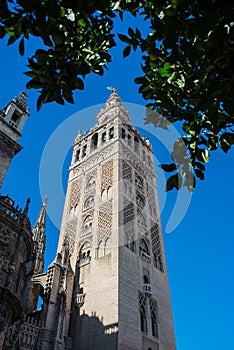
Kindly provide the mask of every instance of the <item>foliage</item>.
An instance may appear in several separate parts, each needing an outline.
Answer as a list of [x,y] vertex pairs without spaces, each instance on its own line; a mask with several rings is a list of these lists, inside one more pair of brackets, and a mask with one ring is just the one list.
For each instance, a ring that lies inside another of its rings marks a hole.
[[128,28],[128,34],[118,34],[120,40],[126,44],[122,57],[126,57],[133,51],[142,50],[142,76],[135,79],[143,98],[148,101],[149,113],[145,121],[159,127],[167,128],[168,124],[178,122],[184,136],[176,142],[172,154],[173,164],[160,166],[166,171],[175,173],[167,180],[167,190],[186,186],[191,192],[195,186],[195,176],[204,180],[205,163],[209,160],[209,152],[220,148],[226,153],[234,143],[234,114],[233,91],[234,81],[232,63],[234,59],[233,49],[234,37],[233,6],[230,1],[212,0],[198,0],[190,2],[183,0],[134,1],[126,0],[115,1],[95,0],[78,1],[66,0],[20,0],[14,1],[1,0],[0,13],[0,37],[8,36],[8,46],[18,39],[20,55],[24,55],[24,41],[32,36],[42,38],[43,44],[28,61],[29,71],[25,73],[31,78],[27,84],[27,88],[39,89],[40,93],[37,103],[38,110],[45,103],[53,101],[64,104],[64,100],[73,103],[73,90],[84,88],[84,77],[92,72],[102,75],[106,64],[112,60],[108,50],[116,45],[113,30],[114,24],[113,19],[117,14],[123,19],[124,13],[128,12],[135,16],[143,16],[149,24],[149,32],[144,38],[139,28]]

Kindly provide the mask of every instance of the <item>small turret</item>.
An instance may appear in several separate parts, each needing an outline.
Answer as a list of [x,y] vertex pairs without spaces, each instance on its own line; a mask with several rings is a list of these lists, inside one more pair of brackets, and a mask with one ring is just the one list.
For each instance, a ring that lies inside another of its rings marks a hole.
[[19,96],[14,98],[11,102],[10,101],[4,109],[0,112],[0,189],[1,187],[11,162],[13,158],[22,148],[18,143],[23,128],[26,121],[29,116],[29,110],[27,104],[27,96],[25,92],[21,92]]
[[2,117],[8,125],[15,129],[17,131],[21,134],[24,125],[29,115],[29,110],[27,104],[27,96],[25,91],[21,91],[18,97],[13,98],[13,100],[7,104],[7,105],[2,111]]

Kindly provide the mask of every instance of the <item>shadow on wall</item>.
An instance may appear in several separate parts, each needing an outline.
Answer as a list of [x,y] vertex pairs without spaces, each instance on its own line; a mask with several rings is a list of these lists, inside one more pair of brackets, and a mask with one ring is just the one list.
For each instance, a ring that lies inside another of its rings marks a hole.
[[90,317],[85,314],[79,316],[78,327],[75,331],[73,341],[73,345],[75,349],[80,350],[102,350],[106,349],[111,350],[117,350],[118,346],[118,323],[116,323],[104,326],[102,322],[95,314]]

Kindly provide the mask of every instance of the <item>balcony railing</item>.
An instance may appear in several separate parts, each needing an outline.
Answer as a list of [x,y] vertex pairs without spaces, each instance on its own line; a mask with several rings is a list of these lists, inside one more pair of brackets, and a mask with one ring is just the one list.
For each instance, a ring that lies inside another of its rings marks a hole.
[[151,296],[152,294],[152,289],[150,284],[149,283],[145,283],[144,285],[143,283],[143,289],[144,293],[148,296]]
[[91,259],[91,257],[89,256],[84,256],[86,257],[81,257],[78,262],[78,266],[81,267],[86,265],[90,263]]
[[85,294],[77,294],[74,301],[75,306],[79,308],[80,307],[84,304],[84,300]]
[[140,250],[140,256],[142,259],[143,260],[147,262],[148,263],[150,263],[150,255],[144,251],[142,250]]

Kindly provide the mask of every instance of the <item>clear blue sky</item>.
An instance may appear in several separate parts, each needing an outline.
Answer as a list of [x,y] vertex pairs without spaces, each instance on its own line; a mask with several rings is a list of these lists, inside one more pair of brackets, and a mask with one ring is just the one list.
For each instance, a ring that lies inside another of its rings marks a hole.
[[[198,181],[196,190],[193,195],[189,208],[182,222],[172,233],[164,235],[166,253],[177,344],[178,350],[234,350],[234,260],[233,256],[234,246],[233,210],[234,188],[233,184],[234,174],[233,149],[227,156],[221,150],[213,154],[207,168],[205,182]],[[8,193],[17,203],[23,207],[27,197],[31,197],[30,214],[31,222],[34,224],[42,203],[39,182],[39,170],[42,153],[48,140],[53,132],[63,121],[82,109],[105,102],[110,92],[105,88],[109,85],[116,85],[119,89],[119,93],[123,101],[136,104],[145,105],[138,92],[138,88],[133,82],[134,77],[140,75],[139,61],[136,54],[123,61],[119,47],[112,50],[113,62],[105,73],[104,77],[91,76],[86,79],[86,90],[75,94],[75,105],[62,106],[54,104],[44,106],[38,114],[35,108],[37,93],[33,91],[28,91],[28,100],[31,114],[25,126],[20,143],[24,148],[13,161],[2,189],[3,194]],[[24,75],[26,59],[18,56],[16,45],[7,48],[5,43],[0,41],[1,92],[0,99],[0,108],[2,108],[23,89],[28,78]],[[47,266],[54,258],[57,246],[58,230],[48,218],[47,227],[47,241],[46,262]],[[162,223],[164,230],[171,214],[177,196],[176,192],[166,194],[164,209],[162,213]],[[156,156],[163,162],[169,159],[165,152],[152,138]],[[63,169],[63,179],[66,184],[70,153],[66,157]],[[76,122],[79,127],[84,123],[82,119]],[[34,45],[30,44],[28,52],[32,50]],[[54,158],[59,156],[55,151]],[[121,29],[126,30],[125,24]],[[54,205],[49,199],[50,206]],[[50,181],[50,172],[47,179]],[[69,142],[72,146],[73,139]]]

